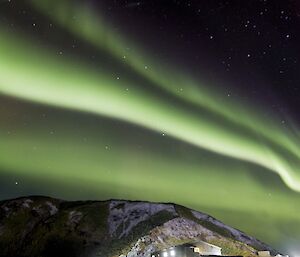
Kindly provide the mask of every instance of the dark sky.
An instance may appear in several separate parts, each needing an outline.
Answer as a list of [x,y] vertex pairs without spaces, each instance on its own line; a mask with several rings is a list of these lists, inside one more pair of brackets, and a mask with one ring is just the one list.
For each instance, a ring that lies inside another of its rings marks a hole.
[[[153,56],[165,62],[170,62],[204,81],[213,81],[216,86],[226,94],[240,99],[244,98],[248,101],[266,105],[276,113],[284,117],[286,114],[291,115],[300,122],[298,111],[300,107],[300,68],[299,63],[300,53],[299,49],[300,7],[298,1],[270,1],[266,0],[256,1],[203,1],[199,0],[191,1],[169,0],[136,1],[122,0],[105,0],[101,1],[89,0],[84,3],[93,7],[94,11],[98,11],[110,21],[116,29],[138,42]],[[55,43],[60,47],[70,48],[72,44],[78,45],[77,40],[72,41],[65,33],[54,26],[49,28],[48,21],[31,11],[29,7],[22,3],[27,1],[3,1],[1,19],[4,20],[11,16],[10,22],[32,32],[48,45]],[[36,27],[32,29],[32,23],[39,23]],[[78,51],[82,53],[83,47],[79,47]],[[50,37],[53,32],[57,36]]]
[[[184,1],[167,0],[158,1],[101,1],[101,8],[109,19],[128,33],[132,37],[137,38],[152,51],[154,55],[158,55],[163,58],[200,77],[218,83],[222,83],[221,87],[233,97],[246,97],[252,102],[257,102],[267,105],[277,113],[292,113],[294,117],[300,121],[298,113],[300,106],[300,68],[299,64],[300,52],[299,47],[300,15],[299,4],[295,1]],[[97,6],[97,1],[91,1]]]

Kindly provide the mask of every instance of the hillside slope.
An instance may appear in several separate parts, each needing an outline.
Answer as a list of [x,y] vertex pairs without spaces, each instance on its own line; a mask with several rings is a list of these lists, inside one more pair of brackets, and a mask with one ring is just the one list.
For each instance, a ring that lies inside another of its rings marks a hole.
[[0,257],[11,257],[66,256],[73,257],[89,256],[116,257],[122,255],[148,257],[150,253],[171,246],[199,239],[222,247],[222,254],[256,256],[257,250],[270,250],[275,256],[277,252],[258,240],[226,225],[206,214],[191,210],[180,205],[143,202],[121,201],[117,200],[105,201],[83,201],[71,202],[40,196],[33,196],[9,200],[0,202]]

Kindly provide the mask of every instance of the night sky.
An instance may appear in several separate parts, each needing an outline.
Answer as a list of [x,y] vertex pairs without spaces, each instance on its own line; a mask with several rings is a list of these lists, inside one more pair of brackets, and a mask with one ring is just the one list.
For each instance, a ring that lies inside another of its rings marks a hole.
[[300,46],[300,1],[252,1],[114,0],[1,0],[0,5],[0,200],[27,195],[47,195],[64,199],[109,199],[114,198],[178,203],[207,213],[270,244],[275,248],[294,255],[300,238]]

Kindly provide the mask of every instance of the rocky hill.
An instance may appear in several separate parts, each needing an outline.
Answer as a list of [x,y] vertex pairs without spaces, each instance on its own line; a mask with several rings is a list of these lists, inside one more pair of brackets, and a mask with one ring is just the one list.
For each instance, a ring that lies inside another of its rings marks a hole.
[[270,250],[274,256],[277,252],[258,240],[226,225],[206,214],[191,210],[180,205],[112,200],[108,201],[81,201],[71,202],[40,196],[33,196],[9,200],[0,202],[0,257],[37,257],[60,256],[76,257],[87,256],[116,257],[120,256],[137,257],[149,257],[150,253],[164,248],[198,239],[222,247],[222,255],[232,255],[256,256],[257,250]]

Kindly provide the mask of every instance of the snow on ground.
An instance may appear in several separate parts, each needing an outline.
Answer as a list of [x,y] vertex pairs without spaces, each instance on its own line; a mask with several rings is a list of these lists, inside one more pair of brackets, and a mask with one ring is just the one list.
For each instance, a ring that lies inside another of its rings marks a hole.
[[76,211],[74,210],[69,213],[69,218],[67,224],[74,227],[78,224],[79,224],[79,223],[83,216],[82,212]]
[[169,240],[174,241],[174,239],[182,241],[189,241],[200,240],[205,237],[215,236],[213,232],[205,228],[201,225],[193,221],[183,218],[179,217],[171,220],[163,224],[162,226],[155,228],[147,235],[138,240],[137,242],[132,248],[127,255],[127,257],[148,257],[151,253],[156,251],[160,249],[161,247],[166,248],[171,246]]
[[141,222],[146,220],[150,217],[164,210],[169,212],[177,216],[174,206],[170,204],[159,204],[140,202],[113,201],[108,205],[110,210],[108,219],[109,229],[110,235],[115,235],[117,231],[121,228],[119,238],[121,238],[128,235],[133,228]]
[[228,231],[233,235],[235,239],[239,241],[249,245],[253,245],[253,243],[260,245],[264,247],[268,247],[264,245],[261,241],[258,240],[253,237],[249,236],[238,230],[226,225],[225,224],[206,214],[199,212],[195,211],[191,211],[195,218],[199,219],[200,220],[205,220],[214,224],[217,226],[222,228]]
[[58,212],[58,208],[52,203],[48,201],[47,200],[46,205],[50,208],[49,213],[50,211],[50,215],[54,215]]
[[181,217],[170,220],[170,221],[167,222],[161,227],[160,232],[160,237],[164,242],[166,238],[187,239],[193,239],[197,238],[201,236],[213,236],[213,232],[207,229],[201,225],[191,220],[186,219]]
[[34,202],[30,199],[25,199],[25,200],[22,205],[24,208],[30,208],[32,203]]

